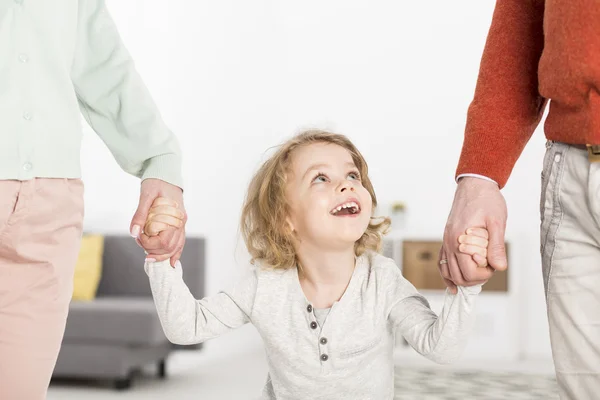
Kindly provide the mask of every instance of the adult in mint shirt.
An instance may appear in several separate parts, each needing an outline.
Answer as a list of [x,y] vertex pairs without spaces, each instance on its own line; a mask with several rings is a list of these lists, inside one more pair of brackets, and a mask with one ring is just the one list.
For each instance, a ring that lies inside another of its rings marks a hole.
[[46,397],[47,388],[61,344],[72,290],[72,276],[79,250],[83,216],[83,184],[80,177],[81,114],[107,145],[123,170],[142,179],[140,202],[131,224],[131,232],[154,259],[170,259],[173,266],[179,257],[184,244],[184,228],[168,232],[169,237],[148,237],[141,234],[149,207],[157,196],[175,200],[183,210],[180,148],[176,139],[163,122],[155,105],[120,38],[103,0],[1,0],[0,5],[0,399],[41,400]]

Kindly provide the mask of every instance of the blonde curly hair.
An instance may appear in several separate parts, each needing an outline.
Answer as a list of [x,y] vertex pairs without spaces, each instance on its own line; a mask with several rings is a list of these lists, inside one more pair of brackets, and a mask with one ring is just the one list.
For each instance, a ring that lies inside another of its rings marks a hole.
[[[325,143],[338,145],[349,151],[360,174],[362,183],[371,196],[374,210],[377,204],[376,196],[371,182],[368,176],[368,167],[366,161],[356,147],[346,136],[322,130],[309,130],[301,133],[282,144],[275,153],[264,163],[251,180],[242,212],[240,229],[253,263],[260,262],[261,266],[282,269],[294,268],[297,264],[297,258],[293,242],[293,234],[287,226],[286,218],[289,214],[289,206],[285,195],[287,176],[289,169],[291,154],[300,147],[316,143]],[[355,244],[355,253],[358,257],[367,250],[380,251],[383,237],[391,225],[389,217],[377,218],[372,216],[367,230]]]

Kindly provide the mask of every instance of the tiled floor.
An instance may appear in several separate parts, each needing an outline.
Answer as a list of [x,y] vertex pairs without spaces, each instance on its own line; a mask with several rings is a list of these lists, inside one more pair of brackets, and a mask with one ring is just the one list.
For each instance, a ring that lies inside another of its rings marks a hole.
[[[116,392],[107,384],[99,384],[95,382],[53,382],[49,392],[48,400],[108,400],[112,399],[135,400],[171,399],[186,400],[210,400],[257,399],[264,384],[267,371],[263,350],[255,350],[241,355],[221,356],[218,348],[213,347],[200,352],[177,352],[170,360],[170,377],[164,381],[155,378],[151,369],[144,371],[134,382],[133,388],[124,392]],[[516,400],[557,399],[556,386],[548,360],[541,363],[506,364],[485,362],[479,363],[463,363],[455,367],[437,366],[425,360],[406,360],[397,358],[396,381],[396,400],[464,400],[475,399],[496,400],[505,399]]]
[[422,368],[396,368],[396,395],[395,400],[466,400],[473,399],[502,400],[506,399],[515,400],[549,400],[558,398],[555,377],[546,375],[534,375],[519,373],[486,372],[474,370],[470,371],[435,370]]

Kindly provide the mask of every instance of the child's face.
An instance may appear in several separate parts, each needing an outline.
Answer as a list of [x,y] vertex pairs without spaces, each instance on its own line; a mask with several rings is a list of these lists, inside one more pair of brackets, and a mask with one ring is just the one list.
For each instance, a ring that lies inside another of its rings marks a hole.
[[369,193],[362,185],[361,178],[350,153],[344,148],[335,144],[315,143],[296,149],[291,156],[291,163],[286,192],[287,200],[290,205],[290,213],[288,221],[301,241],[307,241],[320,247],[339,249],[350,247],[362,236],[368,227],[372,211],[372,199]]

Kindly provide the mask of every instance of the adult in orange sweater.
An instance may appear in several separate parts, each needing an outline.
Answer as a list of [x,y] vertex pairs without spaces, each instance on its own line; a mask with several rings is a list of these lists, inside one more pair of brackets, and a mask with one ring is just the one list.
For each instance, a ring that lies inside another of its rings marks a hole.
[[[498,0],[483,55],[474,98],[468,112],[464,145],[457,171],[457,191],[445,231],[444,244],[440,257],[440,271],[448,286],[477,284],[489,278],[494,271],[507,268],[504,244],[504,234],[507,215],[505,202],[500,191],[506,183],[516,161],[540,121],[548,100],[550,105],[544,128],[548,141],[542,176],[541,215],[541,243],[543,274],[554,362],[562,399],[593,399],[600,393],[600,164],[595,145],[600,145],[600,8],[597,0]],[[468,256],[461,255],[455,240],[459,233],[472,226],[486,227],[491,235],[488,259],[491,269],[478,268]]]

